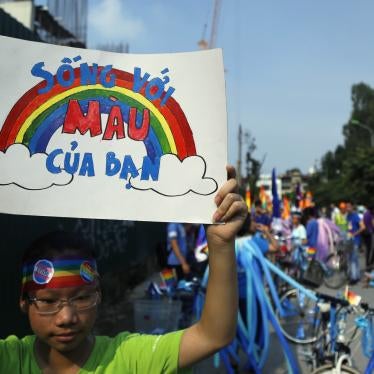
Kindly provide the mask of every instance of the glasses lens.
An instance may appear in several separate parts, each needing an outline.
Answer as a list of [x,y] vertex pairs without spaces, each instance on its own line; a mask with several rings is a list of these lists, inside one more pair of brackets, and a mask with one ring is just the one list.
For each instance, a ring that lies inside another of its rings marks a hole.
[[50,314],[57,313],[62,307],[64,303],[66,303],[72,306],[77,310],[83,310],[88,309],[96,305],[97,301],[97,296],[98,296],[97,292],[89,294],[77,296],[68,300],[50,299],[30,299],[31,302],[34,303],[37,309],[40,314]]
[[96,293],[85,295],[80,296],[70,299],[70,304],[74,306],[77,310],[82,310],[87,309],[92,307],[96,304],[97,300],[97,293],[95,292]]
[[44,314],[55,313],[59,308],[60,301],[57,299],[58,300],[50,299],[36,299],[32,300],[39,312]]

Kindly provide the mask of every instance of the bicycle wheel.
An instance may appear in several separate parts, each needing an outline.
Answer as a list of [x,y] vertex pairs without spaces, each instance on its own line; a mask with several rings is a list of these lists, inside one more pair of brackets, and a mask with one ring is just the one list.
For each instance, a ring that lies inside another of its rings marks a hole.
[[[330,364],[326,364],[318,368],[311,373],[314,374],[333,374],[337,373],[337,372],[334,365]],[[343,365],[342,366],[340,372],[342,374],[361,374],[358,370],[354,369],[354,368]]]
[[301,295],[297,289],[292,289],[288,291],[279,299],[282,306],[282,313],[277,308],[276,313],[282,331],[286,338],[295,343],[302,344],[306,344],[314,342],[317,338],[317,334],[319,325],[319,318],[316,302],[308,298],[304,294],[302,298]]
[[348,266],[346,258],[343,254],[343,256],[336,254],[332,254],[327,257],[325,264],[327,268],[324,275],[324,282],[326,286],[333,289],[337,289],[341,287],[347,283],[348,277]]

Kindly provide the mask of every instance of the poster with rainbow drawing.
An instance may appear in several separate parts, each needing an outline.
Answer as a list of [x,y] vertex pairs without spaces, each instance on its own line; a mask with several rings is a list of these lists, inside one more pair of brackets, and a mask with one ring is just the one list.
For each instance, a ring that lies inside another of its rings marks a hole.
[[1,57],[0,62],[0,212],[13,214],[170,222],[191,222],[210,223],[215,210],[214,195],[226,179],[227,147],[227,121],[223,58],[220,50],[167,54],[122,54],[57,46],[0,36]]

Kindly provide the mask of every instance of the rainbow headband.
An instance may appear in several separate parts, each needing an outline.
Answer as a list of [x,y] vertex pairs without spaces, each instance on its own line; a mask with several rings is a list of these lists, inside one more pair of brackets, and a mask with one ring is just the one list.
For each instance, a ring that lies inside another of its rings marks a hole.
[[55,288],[74,287],[78,286],[89,285],[95,282],[96,276],[98,276],[96,262],[94,259],[71,258],[67,259],[62,259],[52,260],[42,259],[23,265],[22,271],[23,275],[22,280],[22,293],[40,289],[51,288]]

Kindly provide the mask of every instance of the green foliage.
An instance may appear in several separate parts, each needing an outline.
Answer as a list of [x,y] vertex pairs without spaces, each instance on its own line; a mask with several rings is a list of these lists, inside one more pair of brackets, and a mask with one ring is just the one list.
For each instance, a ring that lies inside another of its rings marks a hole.
[[370,205],[374,205],[374,154],[374,147],[370,148],[359,148],[354,156],[348,158],[345,163],[345,171],[344,180],[350,196],[353,201],[356,201]]
[[[322,157],[320,170],[311,178],[309,185],[314,194],[315,199],[318,205],[326,205],[349,199],[353,201],[370,205],[374,204],[374,159],[374,148],[370,142],[370,128],[374,133],[374,90],[363,82],[352,86],[352,113],[348,123],[343,126],[344,145],[340,145],[333,151],[329,151]],[[369,128],[369,129],[363,128],[362,125]],[[357,125],[358,121],[362,126]]]

